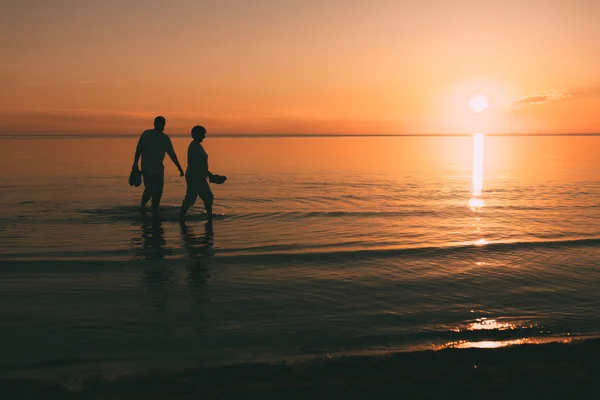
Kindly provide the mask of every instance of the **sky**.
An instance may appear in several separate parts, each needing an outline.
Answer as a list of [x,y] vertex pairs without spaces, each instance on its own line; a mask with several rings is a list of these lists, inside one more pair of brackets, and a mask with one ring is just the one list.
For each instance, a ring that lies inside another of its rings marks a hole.
[[[155,115],[167,117],[166,133],[188,133],[193,125],[201,124],[214,134],[397,134],[516,133],[600,133],[600,23],[600,0],[387,0],[225,0],[211,1],[189,0],[13,0],[0,3],[0,47],[3,56],[0,66],[0,135],[61,134],[136,134],[151,127]],[[491,105],[479,114],[469,108],[469,98],[482,94]]]

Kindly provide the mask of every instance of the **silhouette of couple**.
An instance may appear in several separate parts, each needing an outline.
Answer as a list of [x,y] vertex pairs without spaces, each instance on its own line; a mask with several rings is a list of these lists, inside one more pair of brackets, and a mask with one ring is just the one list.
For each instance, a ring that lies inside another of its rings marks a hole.
[[[137,144],[132,170],[132,174],[138,174],[143,177],[144,191],[142,195],[140,206],[140,212],[145,213],[147,204],[151,199],[151,210],[154,217],[158,220],[160,203],[162,197],[164,184],[164,168],[163,161],[167,153],[180,172],[180,176],[184,177],[184,172],[179,162],[170,139],[164,132],[166,121],[164,117],[159,116],[154,119],[154,129],[147,130],[142,133]],[[199,196],[204,203],[207,215],[207,223],[212,225],[212,208],[214,197],[207,179],[214,183],[223,183],[226,177],[210,173],[208,166],[208,156],[201,143],[206,138],[206,129],[200,125],[192,127],[191,134],[193,139],[188,148],[187,167],[185,174],[187,186],[186,193],[180,209],[179,220],[183,224],[187,212]],[[141,156],[141,171],[137,165]]]

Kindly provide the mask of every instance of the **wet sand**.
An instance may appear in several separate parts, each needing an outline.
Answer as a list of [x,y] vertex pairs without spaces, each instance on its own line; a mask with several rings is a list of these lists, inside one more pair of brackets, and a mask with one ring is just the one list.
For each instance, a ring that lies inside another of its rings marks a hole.
[[540,345],[524,345],[493,349],[450,349],[376,356],[346,357],[313,360],[296,364],[244,364],[222,367],[193,369],[177,372],[160,372],[125,377],[112,381],[98,378],[85,381],[77,392],[70,392],[58,385],[28,380],[0,380],[0,398],[89,399],[231,399],[244,398],[273,399],[336,398],[343,399],[403,398],[414,399],[445,398],[480,398],[485,399],[516,398],[572,399],[597,397],[600,386],[600,340],[587,340],[568,343],[555,343]]

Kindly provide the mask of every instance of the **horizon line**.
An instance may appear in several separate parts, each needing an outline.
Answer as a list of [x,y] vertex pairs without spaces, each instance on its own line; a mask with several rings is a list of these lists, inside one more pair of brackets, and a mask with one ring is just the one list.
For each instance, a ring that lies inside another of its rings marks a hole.
[[[583,137],[588,136],[600,136],[600,132],[594,133],[489,133],[478,132],[474,133],[431,133],[419,134],[415,133],[397,134],[329,134],[325,133],[321,134],[263,134],[259,133],[255,134],[212,134],[207,136],[212,139],[215,138],[328,138],[337,137],[341,138],[346,137],[451,137],[468,137],[477,134],[483,134],[490,137],[527,137],[538,136],[542,137],[563,136]],[[92,138],[96,139],[101,138],[138,138],[141,134],[0,134],[0,139],[81,139]],[[174,133],[167,135],[173,138],[185,138],[190,137],[190,134]]]

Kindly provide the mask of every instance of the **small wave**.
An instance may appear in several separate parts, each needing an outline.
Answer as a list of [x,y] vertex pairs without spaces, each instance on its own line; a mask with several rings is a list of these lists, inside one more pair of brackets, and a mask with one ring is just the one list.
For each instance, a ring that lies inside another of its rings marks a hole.
[[[435,216],[440,213],[433,210],[412,210],[373,211],[326,210],[320,211],[269,211],[265,212],[227,213],[217,213],[213,214],[213,218],[220,219],[251,220],[263,219],[296,220],[320,218],[329,219],[358,218],[393,218]],[[133,206],[117,206],[119,207],[90,209],[79,209],[75,211],[81,214],[88,215],[95,218],[106,219],[113,221],[139,221],[142,217],[137,207]],[[179,207],[171,206],[166,206],[161,208],[161,221],[168,222],[178,221],[179,215]],[[201,221],[206,220],[206,214],[201,212],[199,213],[190,213],[185,217],[191,221]]]
[[[115,222],[123,221],[128,222],[137,222],[146,220],[151,221],[149,210],[144,214],[141,214],[138,207],[134,206],[115,206],[117,207],[90,209],[80,209],[76,210],[77,213],[104,220]],[[161,208],[160,218],[161,222],[177,222],[179,219],[179,212],[180,208],[176,206],[165,206]],[[207,219],[206,213],[189,213],[185,218],[190,221],[203,221]],[[219,219],[224,219],[230,216],[223,213],[214,213],[212,218]]]
[[[572,248],[600,246],[600,238],[587,238],[544,241],[512,242],[489,243],[485,245],[465,244],[442,246],[434,246],[395,248],[354,248],[359,244],[354,242],[342,243],[349,249],[331,249],[330,245],[317,246],[277,245],[222,249],[215,249],[211,257],[213,262],[231,264],[256,263],[272,263],[285,265],[291,261],[309,263],[343,263],[347,261],[394,258],[432,258],[461,255],[502,253],[523,250]],[[51,269],[65,267],[70,261],[80,265],[84,261],[88,270],[94,262],[100,265],[110,265],[110,263],[130,263],[140,259],[147,260],[143,253],[131,260],[131,250],[105,250],[101,252],[71,251],[49,251],[34,255],[23,253],[7,253],[0,272],[10,271],[21,263],[31,263],[43,269],[48,268],[50,263],[57,264]],[[173,262],[190,261],[187,257],[175,255],[174,248],[165,248],[164,252],[169,256],[162,262]],[[40,256],[45,259],[40,262]],[[317,250],[325,248],[330,250]]]
[[253,203],[263,204],[270,203],[274,203],[277,199],[258,197],[241,197],[236,200],[238,200],[242,202]]
[[533,249],[555,249],[567,247],[588,247],[600,245],[600,238],[587,238],[585,239],[572,239],[549,241],[510,242],[490,243],[484,245],[466,244],[446,246],[438,246],[382,249],[358,249],[321,252],[310,251],[306,252],[287,252],[247,254],[218,254],[218,259],[223,261],[239,263],[257,261],[264,262],[271,261],[276,262],[284,260],[335,262],[350,260],[377,258],[402,257],[425,258],[441,257],[449,255],[479,253],[502,252]]
[[[387,347],[397,350],[409,351],[420,348],[430,348],[434,346],[450,343],[468,342],[491,341],[497,342],[515,340],[526,338],[544,338],[553,337],[535,325],[503,329],[464,330],[456,329],[440,329],[418,332],[390,333],[377,333],[336,340],[335,345],[348,351],[352,349],[371,349]],[[301,354],[313,354],[326,353],[332,351],[331,343],[314,343],[310,345],[300,346]],[[563,337],[565,335],[557,335]]]
[[383,217],[387,218],[402,217],[410,217],[430,215],[436,215],[437,213],[433,211],[423,210],[411,210],[407,211],[329,211],[319,211],[301,212],[295,211],[286,213],[287,217],[303,219],[301,218],[345,218],[349,217],[354,218],[379,218]]
[[49,369],[68,366],[76,366],[86,364],[92,364],[100,362],[105,362],[116,361],[109,359],[101,359],[97,358],[91,359],[69,358],[64,358],[62,359],[54,359],[36,362],[29,363],[7,364],[0,365],[0,373],[5,372],[11,372],[19,370]]

